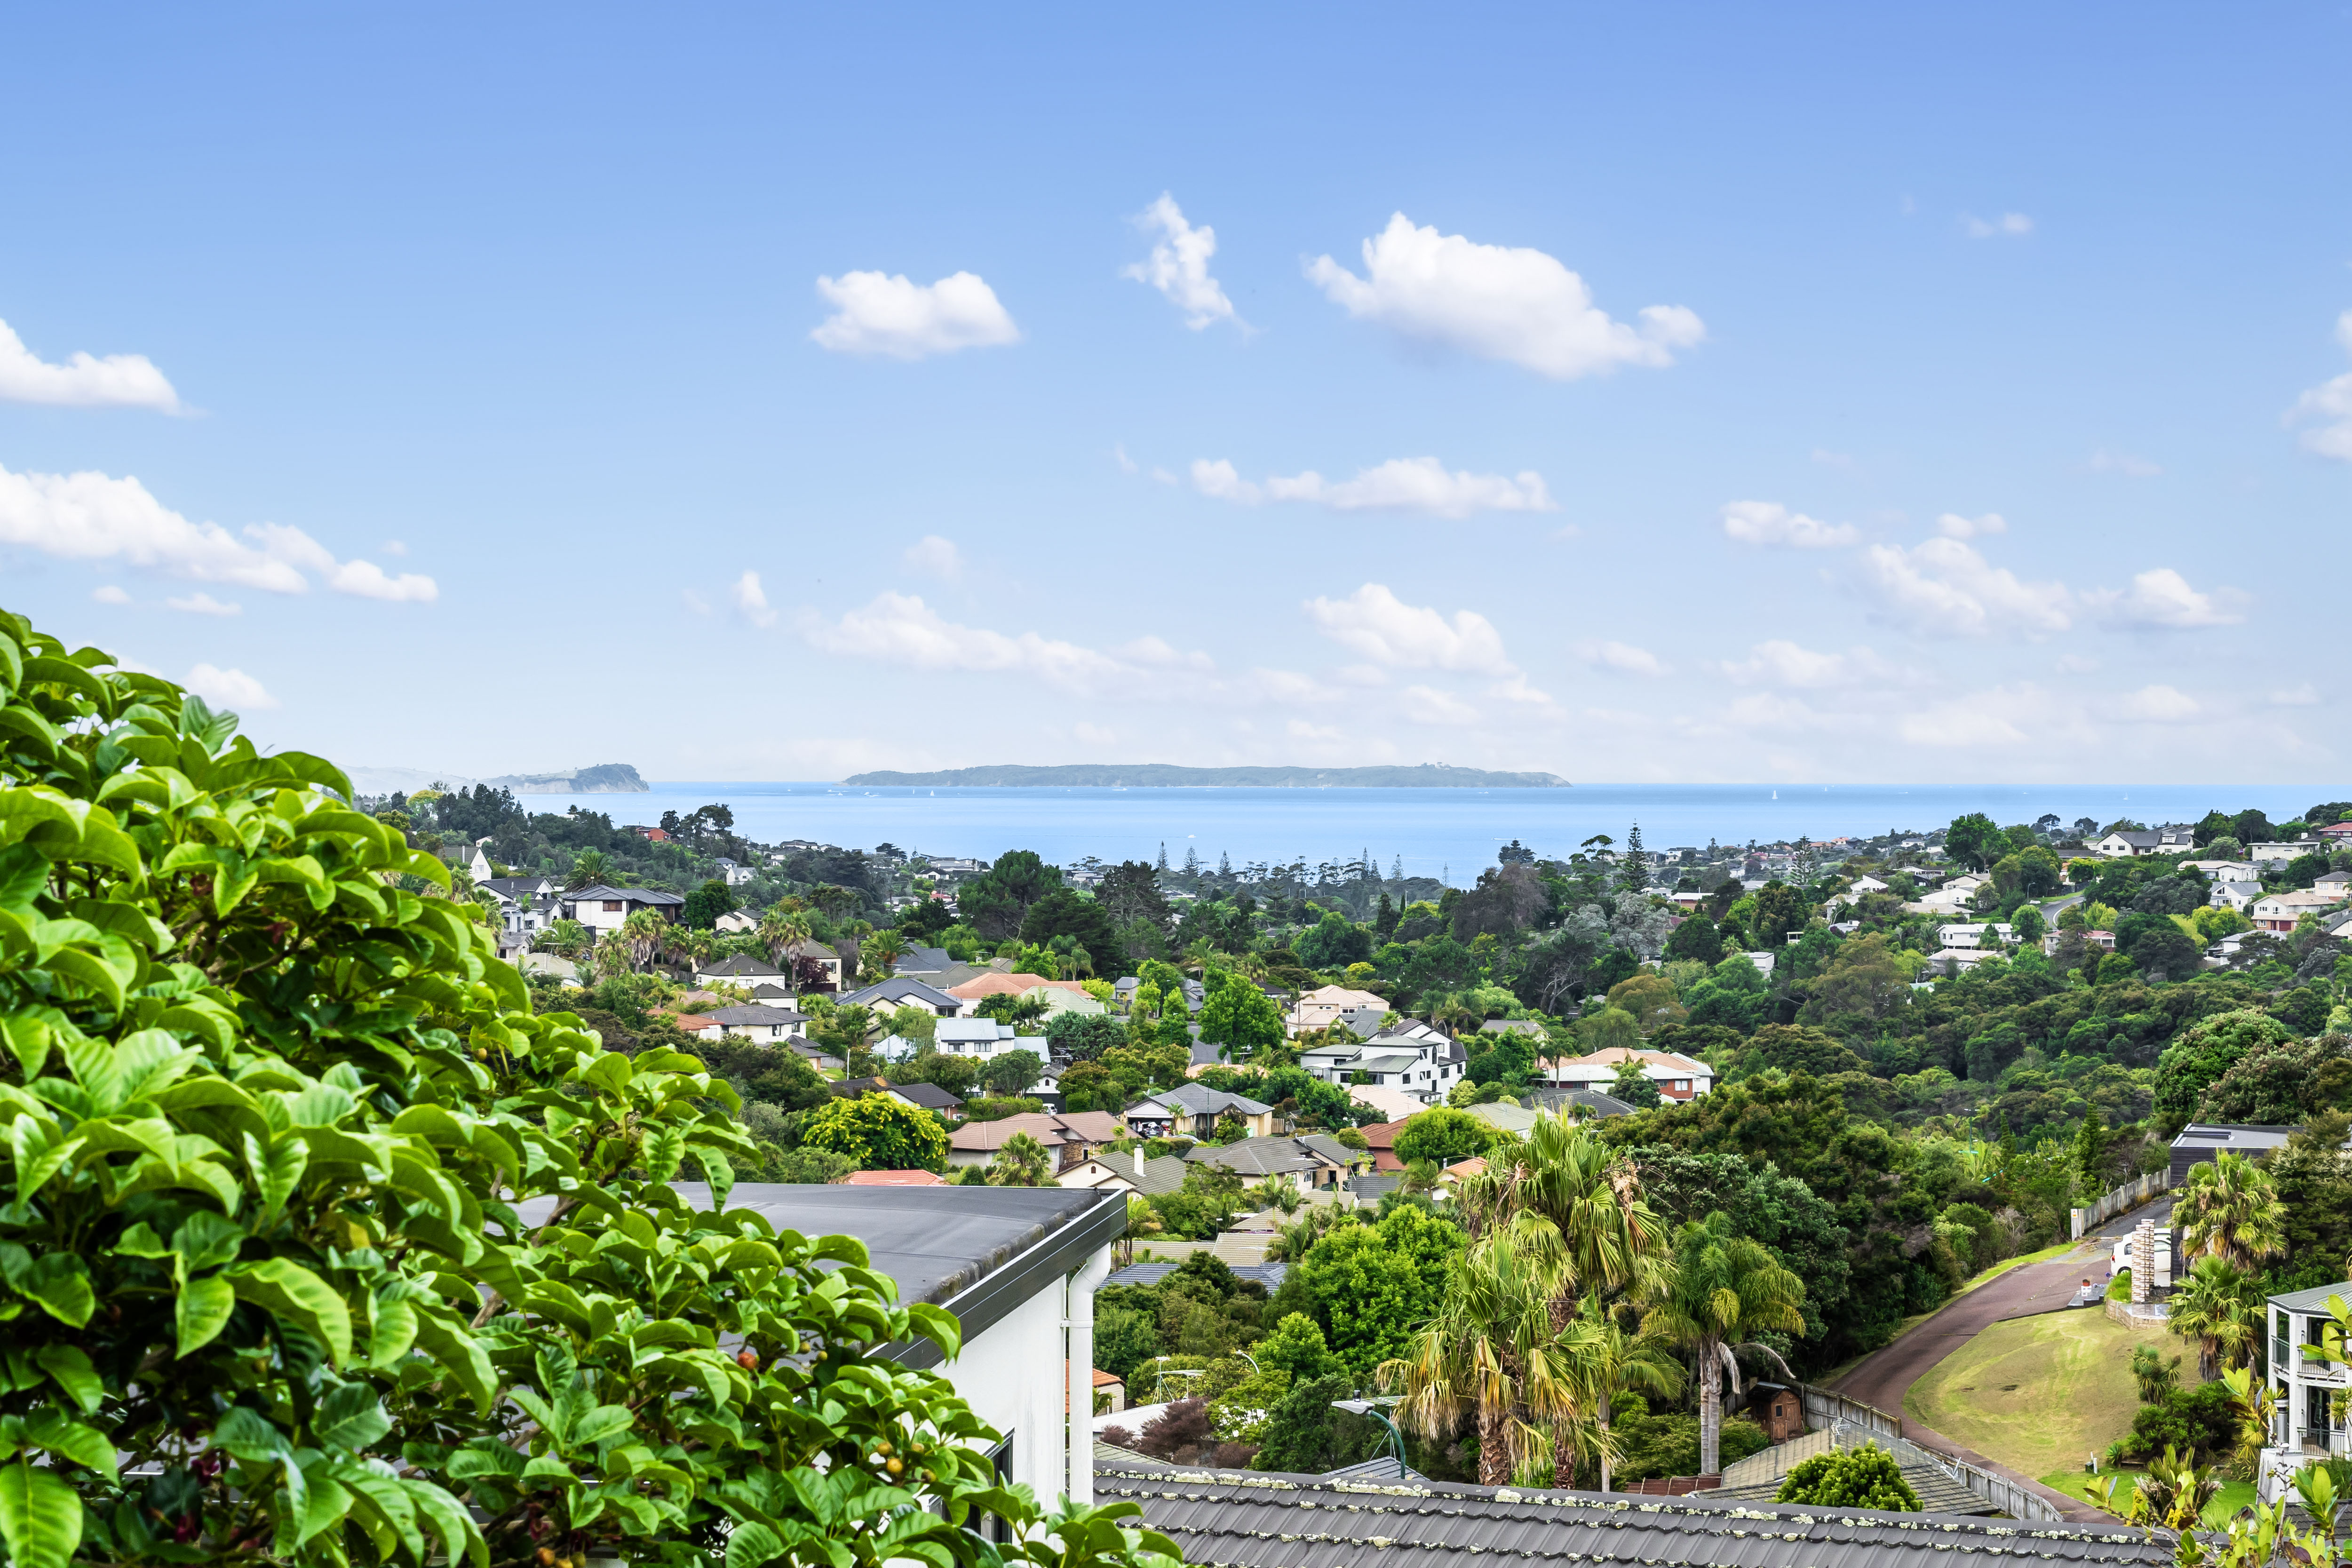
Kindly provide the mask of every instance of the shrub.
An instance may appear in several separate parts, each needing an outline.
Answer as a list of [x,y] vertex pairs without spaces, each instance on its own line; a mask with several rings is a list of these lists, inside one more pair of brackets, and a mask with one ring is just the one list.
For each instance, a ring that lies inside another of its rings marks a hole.
[[1922,1505],[1891,1455],[1872,1442],[1858,1449],[1834,1449],[1808,1458],[1791,1468],[1775,1500],[1779,1502],[1829,1506],[1859,1507],[1910,1512],[1919,1511]]

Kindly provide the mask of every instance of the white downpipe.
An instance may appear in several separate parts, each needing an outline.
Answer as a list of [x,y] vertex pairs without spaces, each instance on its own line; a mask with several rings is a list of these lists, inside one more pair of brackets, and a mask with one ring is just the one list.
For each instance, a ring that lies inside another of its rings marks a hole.
[[1073,1504],[1091,1505],[1093,1501],[1093,1401],[1094,1342],[1093,1321],[1095,1289],[1109,1273],[1110,1251],[1108,1246],[1098,1250],[1068,1277],[1066,1384],[1067,1391],[1067,1495]]

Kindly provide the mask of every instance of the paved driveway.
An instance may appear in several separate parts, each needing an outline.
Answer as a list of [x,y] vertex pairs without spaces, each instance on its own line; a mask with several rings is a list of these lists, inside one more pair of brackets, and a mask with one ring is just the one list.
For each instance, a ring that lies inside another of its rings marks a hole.
[[2084,1280],[2104,1288],[2106,1277],[2105,1249],[2144,1218],[2154,1217],[2160,1227],[2168,1221],[2170,1199],[2163,1198],[2106,1223],[2067,1256],[2045,1263],[2021,1266],[1958,1298],[1902,1336],[1864,1360],[1832,1386],[1838,1392],[1900,1418],[1906,1438],[2024,1484],[2060,1508],[2067,1519],[2085,1522],[2114,1521],[2084,1501],[2058,1493],[1979,1454],[1954,1443],[1906,1414],[1903,1402],[1909,1387],[1920,1376],[1995,1322],[2063,1309]]

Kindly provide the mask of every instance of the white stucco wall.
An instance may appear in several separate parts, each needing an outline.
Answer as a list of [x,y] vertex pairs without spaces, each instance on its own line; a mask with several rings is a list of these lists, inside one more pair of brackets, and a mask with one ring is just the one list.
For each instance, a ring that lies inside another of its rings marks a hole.
[[1066,1288],[1058,1279],[964,1345],[960,1357],[940,1368],[978,1415],[1013,1440],[1011,1479],[1028,1484],[1041,1502],[1050,1507],[1066,1489],[1066,1342],[1061,1324]]

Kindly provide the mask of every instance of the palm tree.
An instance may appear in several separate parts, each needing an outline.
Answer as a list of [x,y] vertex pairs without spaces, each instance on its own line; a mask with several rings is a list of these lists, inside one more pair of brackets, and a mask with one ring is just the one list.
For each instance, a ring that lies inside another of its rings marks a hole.
[[2251,1277],[2222,1257],[2210,1253],[2196,1259],[2188,1277],[2168,1303],[2168,1326],[2172,1332],[2199,1341],[2199,1381],[2212,1382],[2219,1376],[2223,1342],[2239,1338],[2240,1328],[2232,1322],[2233,1313],[2242,1320],[2251,1350],[2252,1324],[2243,1309]]
[[1801,1331],[1804,1284],[1759,1243],[1737,1235],[1728,1215],[1719,1212],[1685,1225],[1676,1237],[1674,1275],[1667,1293],[1643,1321],[1643,1328],[1693,1351],[1700,1381],[1700,1468],[1703,1474],[1719,1474],[1723,1363],[1728,1360],[1738,1375],[1733,1351],[1744,1335],[1759,1331]]
[[616,933],[625,944],[634,967],[644,968],[664,944],[667,921],[649,909],[641,909],[628,915]]
[[1127,1194],[1125,1227],[1115,1244],[1119,1267],[1124,1268],[1132,1262],[1135,1238],[1161,1233],[1162,1226],[1157,1212],[1141,1194],[1131,1192]]
[[893,973],[895,965],[909,950],[909,945],[902,935],[895,930],[885,930],[876,933],[865,942],[865,953],[881,971],[886,979]]
[[[1597,1296],[1585,1297],[1582,1316],[1595,1331],[1586,1376],[1597,1428],[1600,1490],[1610,1490],[1616,1454],[1612,1433],[1612,1405],[1617,1395],[1636,1391],[1672,1396],[1679,1392],[1685,1377],[1684,1368],[1659,1341],[1646,1331],[1627,1332],[1613,1315],[1601,1311]],[[1554,1484],[1564,1489],[1571,1486],[1573,1476],[1558,1476]]]
[[1457,1196],[1462,1219],[1473,1237],[1507,1230],[1549,1282],[1553,1327],[1561,1331],[1577,1313],[1579,1298],[1590,1293],[1622,1291],[1643,1302],[1664,1294],[1668,1270],[1666,1226],[1645,1204],[1634,1164],[1580,1123],[1541,1114],[1521,1142],[1489,1155],[1486,1171],[1462,1183]]
[[989,1185],[1038,1187],[1050,1184],[1053,1172],[1052,1162],[1045,1148],[1027,1132],[1016,1132],[999,1147],[988,1169]]
[[566,883],[566,891],[572,891],[601,882],[609,875],[609,862],[601,851],[589,849],[583,851],[574,858],[572,869]]
[[2284,1214],[2271,1174],[2242,1156],[2223,1152],[2211,1162],[2192,1165],[2175,1205],[2173,1223],[2179,1229],[2186,1256],[2213,1255],[2244,1269],[2284,1248]]
[[1264,1210],[1277,1210],[1286,1216],[1296,1213],[1304,1200],[1295,1183],[1269,1176],[1249,1190],[1249,1197]]
[[1480,1485],[1506,1485],[1548,1445],[1572,1477],[1575,1453],[1591,1447],[1592,1433],[1586,1420],[1591,1355],[1597,1337],[1590,1325],[1574,1319],[1564,1334],[1552,1327],[1545,1283],[1514,1247],[1492,1240],[1474,1247],[1457,1262],[1437,1315],[1416,1331],[1406,1356],[1383,1363],[1377,1372],[1382,1387],[1402,1393],[1398,1419],[1427,1437],[1443,1438],[1469,1418],[1478,1436]]

